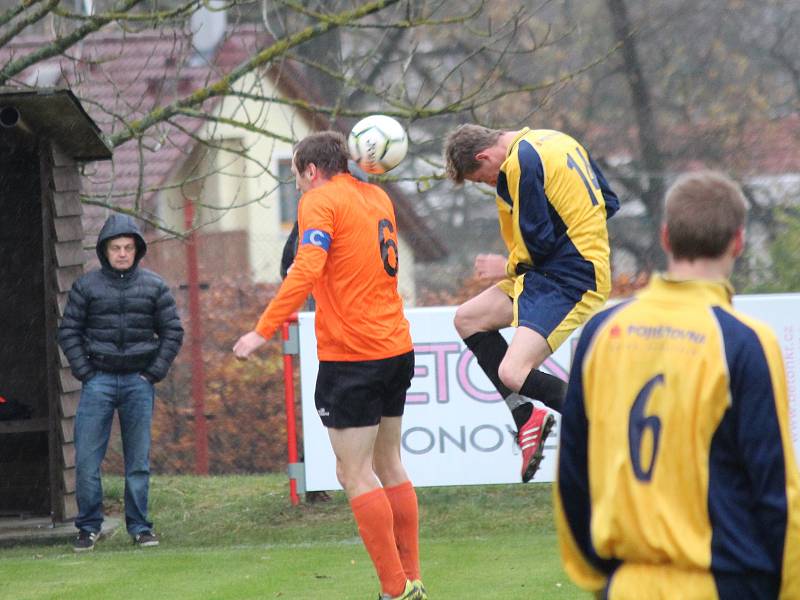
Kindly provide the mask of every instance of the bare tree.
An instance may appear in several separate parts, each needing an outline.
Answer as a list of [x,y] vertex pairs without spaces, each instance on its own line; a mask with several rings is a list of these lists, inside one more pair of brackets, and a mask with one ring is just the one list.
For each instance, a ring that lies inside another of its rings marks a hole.
[[[751,230],[762,233],[751,238],[753,254],[764,254],[770,237],[766,233],[778,226],[776,205],[796,205],[800,192],[797,182],[798,164],[791,157],[796,156],[800,135],[797,113],[800,102],[796,84],[800,39],[797,35],[797,3],[781,0],[760,3],[730,3],[678,0],[655,2],[647,0],[596,0],[592,2],[563,4],[551,14],[552,21],[575,32],[558,45],[573,60],[587,61],[616,41],[621,49],[560,91],[557,105],[544,105],[539,117],[582,138],[609,175],[623,200],[623,211],[610,222],[614,255],[624,258],[624,269],[647,271],[661,267],[657,230],[661,217],[661,201],[666,184],[680,171],[704,166],[726,170],[744,184],[751,201]],[[752,269],[753,257],[738,266],[740,274]]]
[[[467,270],[473,253],[489,249],[497,237],[491,193],[472,186],[455,189],[441,181],[441,143],[446,131],[458,122],[473,121],[509,129],[526,125],[564,129],[582,139],[622,193],[625,209],[611,226],[615,251],[628,257],[634,270],[658,267],[657,232],[662,192],[671,174],[698,163],[726,169],[748,181],[760,167],[740,149],[754,149],[752,129],[797,113],[799,89],[798,9],[791,0],[736,4],[682,0],[602,0],[528,3],[428,0],[111,0],[59,2],[52,0],[0,1],[0,84],[16,87],[70,84],[115,148],[115,164],[88,167],[85,203],[107,210],[128,210],[167,232],[179,235],[184,229],[164,220],[161,210],[172,195],[198,200],[205,217],[196,224],[224,219],[229,209],[266,200],[275,189],[260,188],[217,203],[202,200],[205,182],[238,169],[245,178],[268,172],[278,185],[287,175],[276,171],[268,151],[223,140],[222,132],[237,130],[287,145],[304,131],[296,121],[279,128],[267,124],[274,111],[294,111],[316,126],[336,126],[345,131],[358,118],[373,111],[394,115],[408,128],[411,139],[410,159],[388,177],[413,196],[417,213],[446,237],[455,261]],[[774,201],[753,192],[754,217],[768,223]],[[179,177],[168,177],[159,167],[167,162],[184,164]],[[210,34],[225,15],[218,39]]]
[[[44,0],[8,4],[0,14],[0,85],[28,87],[69,84],[99,124],[119,157],[133,152],[139,156],[139,172],[133,187],[116,172],[99,166],[88,173],[94,183],[84,201],[116,210],[128,210],[163,229],[154,211],[143,201],[165,185],[184,185],[211,174],[201,170],[211,163],[198,154],[184,182],[155,181],[148,173],[152,160],[166,145],[185,152],[191,143],[202,143],[215,152],[213,136],[198,137],[198,123],[235,127],[279,140],[293,141],[293,135],[263,129],[263,113],[275,105],[290,106],[324,122],[345,127],[357,118],[377,109],[402,119],[406,125],[460,113],[475,113],[517,91],[497,77],[511,61],[535,50],[534,45],[523,49],[518,40],[529,17],[522,9],[506,15],[481,1],[462,3],[393,0],[304,2],[289,0],[261,1],[135,0],[66,3]],[[274,79],[300,77],[308,88],[289,93],[268,89],[250,76],[269,73]],[[270,169],[267,157],[254,156],[245,149],[224,148],[265,170]],[[213,109],[222,99],[239,101],[242,109],[233,117]],[[140,61],[133,61],[126,48],[134,47]],[[252,102],[261,102],[260,113],[252,114]],[[435,175],[436,164],[420,175]],[[241,202],[263,201],[262,195]]]

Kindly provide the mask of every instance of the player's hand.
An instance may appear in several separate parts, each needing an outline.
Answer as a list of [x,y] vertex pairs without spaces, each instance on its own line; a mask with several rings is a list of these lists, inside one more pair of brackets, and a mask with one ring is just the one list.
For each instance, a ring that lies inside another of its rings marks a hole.
[[257,349],[266,343],[266,339],[255,331],[251,331],[239,338],[233,347],[233,351],[237,359],[242,360],[247,360],[248,356]]
[[476,256],[474,270],[477,277],[481,279],[486,279],[497,280],[506,277],[506,257],[498,254],[480,254]]

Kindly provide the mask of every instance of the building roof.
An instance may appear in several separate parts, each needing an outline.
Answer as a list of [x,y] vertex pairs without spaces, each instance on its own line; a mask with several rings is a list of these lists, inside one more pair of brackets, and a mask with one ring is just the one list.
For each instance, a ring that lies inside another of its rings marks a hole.
[[[233,36],[227,34],[209,61],[198,60],[188,30],[161,28],[133,34],[110,28],[90,36],[64,54],[36,64],[14,78],[14,85],[37,87],[66,85],[80,98],[87,113],[109,138],[127,129],[129,123],[146,115],[152,110],[184,97],[214,81],[270,43],[270,37],[254,28],[238,26]],[[112,162],[88,164],[84,169],[84,193],[91,202],[130,208],[135,205],[147,208],[156,193],[188,158],[197,142],[195,138],[205,121],[179,114],[151,128],[142,136],[115,146]],[[435,260],[447,254],[445,247],[414,209],[412,201],[396,186],[387,186],[396,206],[398,226],[413,244],[418,260]],[[282,61],[279,66],[271,65],[264,70],[280,92],[288,98],[315,101],[314,85],[289,61]],[[35,51],[51,41],[41,36],[19,36],[0,50],[0,65]],[[326,119],[309,110],[297,109],[312,129],[324,129],[333,125]],[[87,211],[89,232],[99,227],[104,216]],[[222,98],[211,98],[194,109],[210,112]]]
[[5,127],[19,127],[31,130],[31,134],[46,131],[48,137],[54,141],[72,158],[79,161],[106,160],[112,158],[112,152],[104,140],[98,127],[88,116],[77,99],[71,91],[47,88],[32,90],[24,90],[0,87],[0,114],[7,115],[2,122]]

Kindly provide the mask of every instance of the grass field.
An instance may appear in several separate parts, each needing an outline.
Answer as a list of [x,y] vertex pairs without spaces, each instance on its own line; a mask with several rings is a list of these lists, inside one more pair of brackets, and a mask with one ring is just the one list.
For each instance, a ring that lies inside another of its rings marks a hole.
[[[211,477],[155,476],[151,483],[151,514],[162,540],[160,548],[135,549],[123,528],[100,541],[94,552],[76,555],[67,540],[52,544],[29,544],[0,548],[0,600],[263,600],[273,598],[307,600],[375,600],[379,586],[342,493],[332,493],[332,502],[289,505],[286,480],[284,475]],[[421,515],[421,550],[424,581],[433,600],[479,599],[532,600],[588,599],[570,583],[560,566],[552,517],[550,485],[544,484],[431,488],[418,490]],[[122,479],[105,478],[107,512],[122,513]]]

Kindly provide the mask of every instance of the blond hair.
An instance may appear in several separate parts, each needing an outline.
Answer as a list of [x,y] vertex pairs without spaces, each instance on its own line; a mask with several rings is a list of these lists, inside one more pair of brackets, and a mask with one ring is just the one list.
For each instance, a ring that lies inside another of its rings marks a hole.
[[478,169],[480,165],[475,157],[479,153],[494,145],[502,134],[501,130],[496,130],[473,124],[462,124],[450,133],[445,141],[444,156],[447,177],[460,185],[466,177]]

